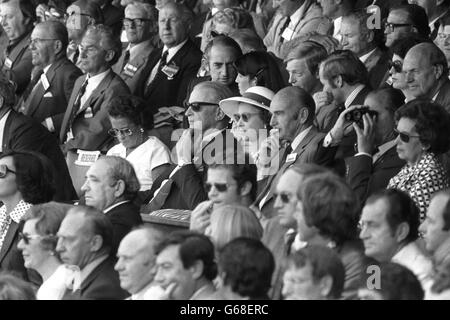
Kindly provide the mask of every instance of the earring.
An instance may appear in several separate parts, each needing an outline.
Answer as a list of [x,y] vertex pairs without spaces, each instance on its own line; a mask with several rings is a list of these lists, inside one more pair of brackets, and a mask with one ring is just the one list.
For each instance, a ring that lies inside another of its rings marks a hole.
[[144,133],[144,129],[142,128],[140,128],[141,135],[142,134]]

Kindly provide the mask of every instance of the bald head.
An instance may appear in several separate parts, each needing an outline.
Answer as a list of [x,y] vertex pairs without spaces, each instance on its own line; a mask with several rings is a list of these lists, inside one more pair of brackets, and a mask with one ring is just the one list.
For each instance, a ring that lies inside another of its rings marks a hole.
[[409,50],[405,57],[403,65],[403,71],[405,71],[408,88],[415,98],[426,98],[431,99],[438,89],[439,83],[447,78],[448,74],[448,66],[446,58],[443,52],[433,43],[420,43]]

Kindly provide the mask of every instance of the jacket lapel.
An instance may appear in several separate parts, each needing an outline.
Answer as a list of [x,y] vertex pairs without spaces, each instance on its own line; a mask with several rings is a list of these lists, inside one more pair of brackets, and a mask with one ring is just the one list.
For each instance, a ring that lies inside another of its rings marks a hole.
[[60,141],[63,142],[65,141],[65,136],[68,131],[68,121],[72,114],[75,100],[87,76],[88,75],[84,75],[77,79],[75,83],[70,99],[68,105],[62,124],[60,134]]
[[77,113],[80,114],[90,106],[92,106],[95,102],[103,93],[110,85],[111,82],[114,78],[114,74],[110,69],[108,73],[106,76],[100,83],[98,86],[92,93],[88,99],[80,109]]
[[11,223],[4,239],[1,250],[0,251],[0,263],[2,262],[10,248],[13,243],[17,233],[21,226],[21,224],[17,224],[16,222],[12,221],[11,222]]

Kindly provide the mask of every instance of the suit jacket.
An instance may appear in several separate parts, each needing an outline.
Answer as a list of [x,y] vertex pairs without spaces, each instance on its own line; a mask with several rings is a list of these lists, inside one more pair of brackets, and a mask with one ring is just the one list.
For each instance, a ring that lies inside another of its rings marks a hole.
[[60,148],[56,137],[47,130],[40,124],[36,122],[32,119],[13,110],[11,110],[5,124],[5,129],[0,134],[3,134],[3,143],[2,145],[3,151],[10,150],[20,150],[35,151],[41,153],[49,158],[53,165],[55,170],[54,177],[55,175],[56,191],[54,200],[59,201],[69,201],[77,198],[69,173],[66,162]]
[[23,257],[21,251],[17,247],[19,240],[18,234],[22,231],[24,223],[23,220],[18,224],[12,220],[2,245],[0,252],[0,271],[7,271],[12,272],[16,275],[27,281],[29,281],[38,286],[42,285],[42,279],[39,274],[35,271],[24,267],[24,262]]
[[162,49],[154,50],[151,54],[139,80],[140,86],[137,94],[145,99],[147,106],[155,114],[160,107],[183,106],[183,103],[189,82],[195,77],[200,65],[202,54],[200,50],[196,47],[192,41],[188,39],[187,41],[173,57],[167,63],[167,65],[172,65],[179,68],[175,75],[171,79],[160,70],[156,74],[153,80],[147,88],[147,83],[153,69],[159,61],[162,55]]
[[67,290],[62,299],[63,300],[124,300],[129,294],[120,287],[120,282],[118,273],[114,269],[115,259],[109,257],[93,270],[81,284],[80,289],[74,292]]
[[146,41],[136,49],[133,59],[130,59],[128,63],[124,65],[126,50],[123,51],[121,56],[118,62],[112,67],[113,71],[119,75],[125,82],[128,86],[132,94],[136,95],[140,84],[139,81],[150,56],[154,49],[154,47],[152,44],[152,39]]
[[268,218],[274,217],[275,214],[273,209],[274,197],[276,189],[276,185],[280,177],[292,166],[297,166],[306,163],[313,163],[326,166],[332,162],[336,148],[324,148],[322,145],[325,134],[318,131],[316,127],[313,126],[308,133],[292,153],[297,155],[294,160],[285,162],[278,171],[276,175],[274,175],[268,179],[265,189],[260,193],[256,200],[255,205],[259,208],[261,200],[265,200],[261,208],[262,215]]
[[[93,92],[89,98],[79,110],[72,123],[69,122],[76,98],[87,75],[80,76],[75,83],[74,87],[62,124],[60,134],[60,140],[63,144],[71,127],[74,137],[65,143],[66,150],[74,150],[79,149],[93,151],[103,151],[105,154],[114,143],[113,138],[108,135],[108,131],[111,127],[107,111],[110,102],[114,97],[130,93],[129,89],[125,82],[116,74],[110,70],[110,71]],[[93,111],[91,115],[85,112],[88,108]]]
[[378,191],[386,188],[390,179],[396,175],[401,169],[405,165],[405,161],[399,158],[395,146],[387,151],[373,163],[372,158],[365,155],[356,156],[346,159],[346,180],[358,196],[362,203],[364,203],[368,196]]
[[[31,72],[33,68],[32,61],[31,51],[29,48],[29,44],[31,32],[27,34],[15,44],[12,46],[8,46],[4,55],[1,71],[6,75],[8,79],[16,83],[17,86],[16,93],[19,97],[23,93],[31,79]],[[10,60],[10,66],[7,61]]]
[[367,69],[369,74],[369,83],[372,88],[378,88],[382,85],[385,78],[386,73],[389,69],[390,54],[386,51],[382,51],[380,48],[376,48],[374,52],[368,58],[365,63]]
[[105,214],[110,220],[112,223],[114,231],[114,243],[113,254],[117,250],[118,246],[125,235],[129,233],[133,227],[137,226],[143,223],[140,214],[139,209],[136,205],[131,202],[127,202],[115,207],[106,213]]
[[[174,209],[193,210],[201,202],[208,200],[208,195],[204,188],[204,184],[208,175],[206,175],[208,166],[219,162],[214,160],[217,159],[223,159],[224,163],[229,163],[238,159],[242,159],[244,152],[241,146],[234,137],[228,130],[224,130],[208,143],[202,147],[202,170],[200,170],[193,164],[188,164],[183,166],[177,170],[170,179],[171,183],[169,193],[163,205],[160,209]],[[175,165],[170,165],[154,182],[150,191],[146,193],[146,202],[152,199],[153,194],[161,185],[164,180],[168,179],[173,170],[178,167]],[[212,155],[213,159],[208,159],[212,146],[217,146],[214,151],[218,153]],[[233,146],[229,146],[229,142],[233,142]]]
[[305,10],[301,13],[301,17],[299,21],[295,26],[292,37],[281,42],[281,37],[280,33],[281,29],[285,23],[287,18],[283,16],[279,13],[274,16],[272,25],[269,29],[263,41],[267,48],[267,51],[273,52],[278,57],[284,60],[282,53],[282,47],[283,43],[307,34],[312,32],[316,32],[322,34],[328,34],[331,28],[332,24],[330,20],[323,16],[321,7],[310,0],[306,0],[304,6]]
[[445,107],[445,108],[450,114],[450,80],[447,79],[439,91],[439,92],[436,99],[435,98],[435,102]]
[[80,77],[83,72],[65,57],[54,62],[48,70],[46,76],[50,86],[46,90],[41,82],[38,82],[37,87],[30,94],[26,101],[20,100],[17,106],[18,110],[42,123],[46,118],[51,118],[56,132],[60,132],[62,119],[66,110],[68,102],[74,86],[76,79]]

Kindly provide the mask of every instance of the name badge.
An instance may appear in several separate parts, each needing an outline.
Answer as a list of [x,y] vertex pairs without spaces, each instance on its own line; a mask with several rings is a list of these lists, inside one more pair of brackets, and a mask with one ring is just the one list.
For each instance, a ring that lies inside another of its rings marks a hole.
[[45,74],[42,74],[40,78],[42,84],[44,88],[44,90],[47,90],[50,86],[50,84]]
[[288,163],[293,162],[295,162],[297,158],[297,153],[292,153],[288,155],[286,159],[287,164]]
[[13,64],[13,62],[8,58],[6,58],[5,63],[6,64],[4,64],[7,69],[11,69]]
[[85,166],[89,167],[95,163],[101,154],[100,151],[86,151],[78,149],[77,151],[78,155],[77,161],[73,162],[77,165],[81,166]]
[[170,64],[164,66],[161,71],[165,74],[166,74],[168,78],[167,79],[171,81],[178,72],[180,68],[174,64]]
[[291,40],[294,34],[294,30],[293,30],[288,27],[288,28],[285,29],[282,35],[283,38],[288,41]]
[[123,71],[124,74],[130,77],[133,77],[137,71],[138,69],[137,67],[132,65],[132,64],[127,63],[124,68]]
[[84,112],[84,118],[86,119],[91,118],[95,115],[93,115],[93,111],[91,107],[87,107],[85,111]]

